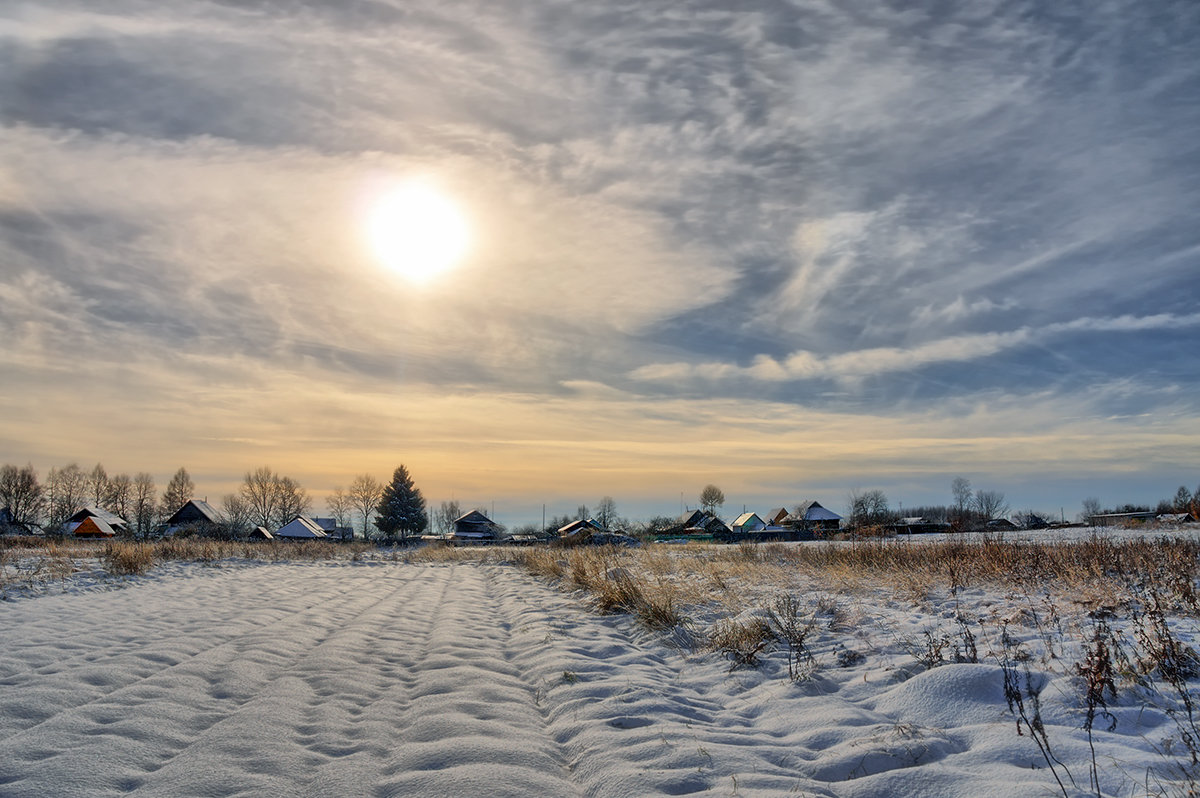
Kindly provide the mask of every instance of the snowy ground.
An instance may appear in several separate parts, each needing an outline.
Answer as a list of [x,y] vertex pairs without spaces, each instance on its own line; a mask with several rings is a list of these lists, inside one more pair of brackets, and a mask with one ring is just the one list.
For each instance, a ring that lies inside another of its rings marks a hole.
[[[0,796],[605,796],[711,794],[755,796],[1048,796],[1062,794],[1029,734],[1018,736],[1003,694],[1001,668],[986,653],[996,640],[979,640],[982,664],[915,665],[920,632],[950,623],[948,604],[835,607],[812,646],[820,666],[806,682],[791,682],[778,650],[758,669],[731,671],[722,656],[681,651],[622,616],[600,617],[588,611],[582,595],[563,593],[510,564],[260,563],[226,562],[213,565],[168,563],[143,576],[114,582],[90,574],[80,588],[0,603]],[[1133,691],[1123,690],[1112,733],[1097,722],[1097,755],[1104,795],[1172,794],[1175,787],[1162,783],[1171,760],[1155,750],[1178,730],[1174,720]],[[1077,683],[1062,663],[1045,669],[1035,657],[1031,669],[1051,743],[1077,786],[1059,769],[1069,795],[1088,795],[1088,752]],[[959,599],[982,614],[1003,598],[976,591]],[[864,659],[839,667],[838,651],[859,651]],[[1039,627],[1016,625],[1026,641],[1035,641]]]

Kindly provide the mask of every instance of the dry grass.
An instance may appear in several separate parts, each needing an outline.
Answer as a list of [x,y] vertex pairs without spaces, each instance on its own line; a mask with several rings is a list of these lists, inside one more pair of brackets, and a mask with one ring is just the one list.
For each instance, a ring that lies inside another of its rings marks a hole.
[[63,581],[81,568],[80,562],[96,559],[109,574],[125,576],[143,574],[158,563],[170,561],[207,562],[235,559],[270,562],[304,560],[356,560],[367,552],[379,552],[378,547],[364,542],[336,543],[318,540],[301,542],[263,541],[225,541],[196,537],[167,539],[147,542],[119,539],[100,540],[54,539],[35,537],[2,537],[0,541],[0,595],[12,590],[33,588],[57,581]]
[[109,573],[116,575],[134,575],[141,574],[153,567],[155,560],[154,548],[151,544],[145,543],[125,541],[111,541],[106,543],[100,559]]

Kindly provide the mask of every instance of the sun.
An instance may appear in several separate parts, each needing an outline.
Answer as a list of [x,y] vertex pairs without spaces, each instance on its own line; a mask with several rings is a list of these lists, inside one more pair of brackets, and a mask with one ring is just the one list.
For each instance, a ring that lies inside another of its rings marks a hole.
[[423,282],[456,265],[466,254],[470,241],[469,229],[465,218],[457,205],[437,188],[422,182],[412,181],[398,186],[379,198],[370,211],[367,223],[367,235],[372,249],[381,262],[411,281]]

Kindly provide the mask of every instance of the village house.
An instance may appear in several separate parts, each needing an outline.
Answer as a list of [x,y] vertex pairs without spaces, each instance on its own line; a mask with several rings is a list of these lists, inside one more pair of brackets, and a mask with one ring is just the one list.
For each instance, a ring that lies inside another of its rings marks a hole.
[[755,512],[746,512],[736,518],[730,526],[730,529],[736,533],[759,531],[767,526],[766,522]]
[[221,525],[220,517],[215,509],[204,500],[192,499],[187,502],[166,520],[160,527],[160,534],[167,536],[172,536],[186,529],[202,533],[210,533]]
[[95,518],[101,521],[116,534],[123,534],[129,531],[127,522],[122,518],[104,509],[93,506],[85,506],[69,518],[64,524],[66,531],[73,532],[88,518]]
[[78,524],[74,527],[73,534],[79,538],[111,538],[116,535],[116,531],[104,520],[96,516],[87,516]]
[[477,544],[494,542],[499,536],[500,530],[498,525],[478,510],[473,510],[454,520],[454,532],[450,539],[453,543],[462,544]]
[[295,540],[312,539],[327,539],[327,534],[314,520],[304,515],[298,515],[286,524],[279,528],[274,534],[274,538]]
[[796,511],[784,518],[784,523],[804,529],[828,533],[838,531],[842,517],[822,506],[816,501],[806,501],[797,507]]

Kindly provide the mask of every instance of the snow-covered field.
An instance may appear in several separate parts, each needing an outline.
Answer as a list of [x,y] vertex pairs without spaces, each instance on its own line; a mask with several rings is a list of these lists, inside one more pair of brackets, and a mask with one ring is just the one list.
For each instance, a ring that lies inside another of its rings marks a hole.
[[[0,603],[0,796],[641,796],[703,793],[752,796],[1049,796],[1063,794],[1029,733],[1019,735],[1005,699],[995,628],[980,620],[979,663],[920,664],[922,644],[954,626],[958,612],[981,619],[998,614],[1032,658],[1026,664],[1067,794],[1088,795],[1091,762],[1072,650],[1046,651],[1046,627],[1073,621],[1020,606],[1024,599],[977,589],[918,601],[829,597],[809,644],[817,666],[801,681],[790,680],[782,649],[765,649],[760,667],[734,670],[720,654],[683,649],[624,615],[596,616],[581,593],[564,593],[512,564],[360,562],[262,564],[225,560],[215,564],[164,563],[142,577],[106,579],[85,570],[78,585]],[[1096,722],[1096,759],[1104,795],[1187,794],[1167,779],[1179,753],[1163,756],[1164,741],[1180,736],[1178,723],[1149,693],[1123,685],[1110,716]]]

